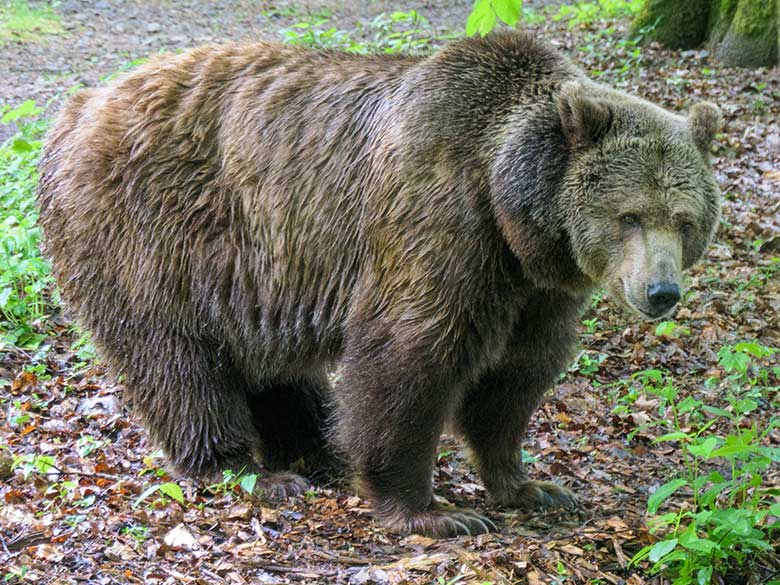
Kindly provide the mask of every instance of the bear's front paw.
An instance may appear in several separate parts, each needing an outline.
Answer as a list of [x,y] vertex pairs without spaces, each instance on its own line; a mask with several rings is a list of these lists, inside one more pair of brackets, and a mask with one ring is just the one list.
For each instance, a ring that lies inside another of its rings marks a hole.
[[417,534],[437,538],[450,538],[460,536],[471,536],[479,534],[486,534],[492,531],[497,531],[495,524],[488,518],[468,509],[461,509],[451,506],[434,505],[432,509],[421,512],[382,518],[382,523],[392,531],[402,534]]
[[550,508],[565,508],[574,511],[578,506],[578,502],[574,493],[566,488],[550,482],[526,480],[501,493],[492,495],[492,500],[495,504],[520,508],[528,510],[542,510]]

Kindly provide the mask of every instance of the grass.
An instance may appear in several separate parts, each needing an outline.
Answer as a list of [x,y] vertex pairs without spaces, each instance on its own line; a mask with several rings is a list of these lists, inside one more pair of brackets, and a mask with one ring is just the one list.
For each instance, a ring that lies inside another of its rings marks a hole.
[[59,16],[54,12],[50,6],[43,4],[31,4],[25,0],[6,0],[0,4],[0,42],[35,40],[45,35],[58,34],[64,32]]

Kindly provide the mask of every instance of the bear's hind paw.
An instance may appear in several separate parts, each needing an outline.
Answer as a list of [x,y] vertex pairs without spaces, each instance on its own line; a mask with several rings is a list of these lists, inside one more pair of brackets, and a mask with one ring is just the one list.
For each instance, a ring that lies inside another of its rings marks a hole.
[[276,473],[260,477],[256,482],[254,490],[255,494],[261,497],[272,500],[281,500],[290,497],[299,496],[304,494],[310,489],[310,485],[307,480],[298,475],[290,473]]

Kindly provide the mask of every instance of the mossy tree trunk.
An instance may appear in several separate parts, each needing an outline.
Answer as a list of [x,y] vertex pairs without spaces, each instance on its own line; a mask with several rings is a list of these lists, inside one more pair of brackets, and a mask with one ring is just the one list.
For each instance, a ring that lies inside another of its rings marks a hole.
[[718,59],[729,66],[756,67],[777,65],[780,48],[780,0],[645,0],[644,6],[632,25],[634,34],[643,34],[644,38],[656,40],[669,47],[688,49],[695,48],[706,43]]

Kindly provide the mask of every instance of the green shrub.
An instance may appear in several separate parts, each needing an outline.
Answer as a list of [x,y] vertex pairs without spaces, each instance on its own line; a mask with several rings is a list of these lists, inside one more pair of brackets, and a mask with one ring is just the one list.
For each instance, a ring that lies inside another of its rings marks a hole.
[[14,122],[19,125],[19,132],[0,146],[0,348],[10,346],[35,349],[45,337],[45,317],[51,306],[49,299],[52,282],[49,265],[43,258],[39,249],[40,229],[36,224],[35,189],[38,179],[36,167],[40,152],[45,123],[36,117],[41,111],[31,100],[14,109],[6,107],[0,110],[2,124]]
[[556,10],[551,7],[546,7],[541,15],[535,11],[522,8],[522,0],[476,0],[466,23],[466,35],[471,36],[478,33],[483,36],[490,32],[501,22],[511,27],[515,27],[521,19],[533,23],[544,21],[546,15],[554,20],[567,20],[570,27],[601,21],[613,20],[637,14],[642,6],[644,0],[612,0],[580,1],[563,4]]
[[569,26],[583,25],[593,22],[611,20],[636,15],[640,10],[644,0],[598,0],[594,1],[580,1],[562,5],[552,17],[556,20],[568,20]]
[[[328,18],[324,16],[298,22],[280,32],[285,43],[321,48],[331,48],[364,54],[380,52],[388,53],[407,52],[420,52],[430,49],[434,40],[445,38],[434,34],[428,21],[415,10],[404,12],[397,11],[390,14],[381,14],[376,17],[365,27],[358,26],[357,31],[344,31],[328,25]],[[360,40],[355,37],[361,33],[364,40]]]
[[[671,431],[655,439],[655,443],[672,441],[679,442],[684,463],[684,473],[659,487],[648,499],[647,512],[653,516],[650,523],[651,532],[663,534],[659,541],[640,550],[633,558],[632,563],[649,560],[651,573],[662,572],[673,578],[673,585],[705,584],[726,581],[731,574],[747,574],[762,555],[776,550],[780,542],[780,524],[769,520],[780,516],[780,489],[765,485],[770,468],[780,462],[780,448],[769,445],[768,437],[780,424],[780,419],[772,416],[762,429],[757,422],[748,422],[747,416],[760,408],[764,388],[759,385],[778,373],[775,367],[772,373],[752,361],[773,355],[777,350],[752,342],[722,348],[719,352],[719,364],[728,375],[724,382],[725,403],[722,407],[710,405],[692,395],[681,399],[678,389],[664,373],[658,370],[644,371],[637,376],[644,391],[658,398],[660,419],[644,426],[669,426]],[[671,496],[682,493],[688,497],[677,505],[668,505]],[[669,512],[655,516],[664,503],[670,508]],[[780,584],[780,579],[770,583]]]

